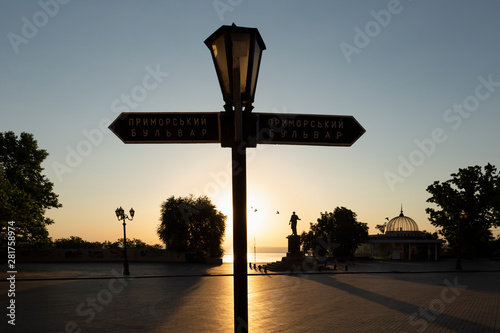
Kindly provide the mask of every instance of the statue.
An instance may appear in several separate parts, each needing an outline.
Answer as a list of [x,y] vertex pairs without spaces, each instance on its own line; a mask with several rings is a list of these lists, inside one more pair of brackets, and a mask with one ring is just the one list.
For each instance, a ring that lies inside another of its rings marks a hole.
[[301,219],[293,212],[292,216],[291,216],[289,224],[291,224],[292,232],[294,236],[297,236],[297,228],[296,230],[297,225],[297,221]]

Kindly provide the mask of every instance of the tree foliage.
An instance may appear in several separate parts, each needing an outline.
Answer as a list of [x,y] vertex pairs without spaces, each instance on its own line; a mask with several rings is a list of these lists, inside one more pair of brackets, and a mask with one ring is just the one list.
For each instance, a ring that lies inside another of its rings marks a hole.
[[[84,240],[80,237],[76,236],[71,236],[68,238],[63,238],[57,239],[52,243],[56,248],[65,249],[114,249],[123,248],[123,237],[114,242],[107,241],[101,242],[97,241],[95,242],[91,242]],[[127,248],[148,249],[161,249],[161,245],[157,244],[153,245],[149,245],[139,239],[131,239],[127,238]]]
[[384,234],[385,233],[385,229],[387,225],[387,222],[383,222],[385,223],[377,225],[376,226],[375,228],[380,231],[380,233]]
[[63,207],[58,201],[58,197],[53,191],[53,184],[42,173],[43,169],[41,165],[48,155],[46,151],[38,148],[38,145],[32,134],[22,133],[19,138],[12,132],[0,133],[0,231],[7,232],[7,221],[14,221],[16,230],[16,242],[18,246],[42,246],[49,242],[47,227],[54,221],[44,216],[47,209]]
[[[163,247],[162,246],[158,244],[152,245],[147,244],[141,240],[135,238],[131,239],[127,238],[127,248],[146,249],[160,249]],[[112,243],[108,242],[103,243],[103,247],[106,248],[123,248],[124,246],[124,238],[119,238],[116,242]]]
[[428,186],[427,190],[432,196],[426,201],[436,204],[440,209],[426,208],[431,224],[441,228],[440,232],[447,240],[454,252],[459,242],[463,252],[471,256],[487,255],[492,235],[490,228],[500,226],[500,177],[495,167],[488,163],[483,169],[479,166],[470,166],[460,170],[456,173],[451,174],[452,178],[444,182],[435,181],[432,185]]
[[184,251],[190,254],[195,254],[198,258],[215,257],[221,257],[223,254],[222,244],[225,231],[227,217],[216,209],[208,197],[204,196],[194,198],[192,195],[188,197],[171,197],[161,204],[161,214],[160,223],[157,229],[157,233],[159,237],[166,245],[168,249],[179,251]]
[[492,243],[492,252],[491,254],[493,257],[500,258],[500,234]]
[[338,207],[332,212],[328,212],[322,213],[315,224],[311,223],[309,232],[303,232],[301,236],[301,240],[304,250],[309,251],[313,251],[314,256],[321,256],[332,255],[336,257],[347,257],[351,256],[357,247],[364,241],[368,239],[368,226],[366,223],[358,222],[356,218],[356,214],[352,211],[344,207]]
[[53,243],[56,248],[63,249],[99,249],[103,248],[103,244],[99,242],[91,242],[83,240],[81,237],[75,236],[71,236],[68,238],[64,238],[56,239]]

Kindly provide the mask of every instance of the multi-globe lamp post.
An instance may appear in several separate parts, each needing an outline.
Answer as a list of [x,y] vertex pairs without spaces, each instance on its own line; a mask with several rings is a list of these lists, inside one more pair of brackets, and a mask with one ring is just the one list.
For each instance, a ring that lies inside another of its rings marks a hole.
[[132,207],[129,212],[130,213],[130,217],[126,214],[125,214],[124,210],[121,206],[115,210],[115,213],[119,221],[123,221],[124,243],[124,254],[123,271],[123,275],[130,275],[128,259],[127,254],[127,249],[126,230],[126,221],[127,219],[131,221],[132,221],[135,213],[135,212]]
[[235,332],[248,332],[248,296],[247,273],[247,256],[246,161],[246,147],[256,147],[257,122],[251,113],[254,99],[262,52],[266,47],[257,29],[253,28],[238,27],[233,22],[233,26],[222,26],[206,39],[205,43],[210,50],[225,103],[224,107],[225,111],[221,119],[221,128],[225,129],[221,141],[222,147],[231,147],[232,151],[233,240],[234,299],[234,318]]
[[457,254],[456,267],[457,271],[462,269],[461,260],[461,228],[462,220],[466,220],[468,216],[467,212],[462,211],[458,216],[458,224],[457,243]]

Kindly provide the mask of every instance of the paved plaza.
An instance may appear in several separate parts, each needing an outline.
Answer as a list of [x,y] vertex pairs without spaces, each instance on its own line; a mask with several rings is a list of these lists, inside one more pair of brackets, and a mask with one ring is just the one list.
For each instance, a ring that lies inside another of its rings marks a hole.
[[[463,260],[463,271],[454,271],[454,260],[433,262],[389,262],[359,261],[347,270],[285,274],[262,274],[252,269],[248,270],[249,332],[500,332],[500,262],[485,260]],[[0,306],[3,310],[0,332],[233,332],[232,264],[213,266],[187,264],[130,263],[131,277],[121,276],[121,263],[79,263],[75,264],[18,264],[15,288],[16,326],[9,325],[7,315],[9,281],[3,264],[0,285]]]

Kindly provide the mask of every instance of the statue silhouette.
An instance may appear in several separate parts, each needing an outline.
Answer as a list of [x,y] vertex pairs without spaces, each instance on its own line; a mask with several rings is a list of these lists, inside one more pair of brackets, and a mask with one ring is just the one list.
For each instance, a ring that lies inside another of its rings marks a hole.
[[296,230],[297,225],[297,221],[301,219],[293,212],[292,216],[291,216],[289,224],[291,224],[291,227],[293,235],[296,236],[297,234],[297,228]]

